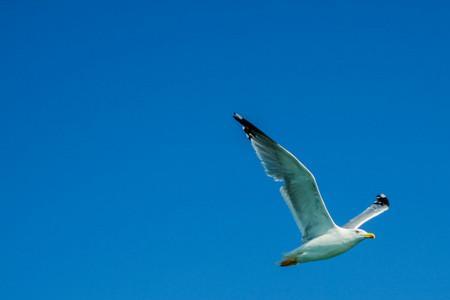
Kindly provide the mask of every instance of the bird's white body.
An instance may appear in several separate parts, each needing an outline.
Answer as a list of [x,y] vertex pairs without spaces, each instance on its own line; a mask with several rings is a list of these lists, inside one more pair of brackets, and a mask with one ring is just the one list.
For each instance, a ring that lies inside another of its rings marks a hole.
[[349,229],[338,227],[336,227],[331,229],[326,233],[315,238],[305,243],[298,248],[285,255],[285,258],[290,259],[294,259],[297,263],[301,263],[331,258],[347,251],[356,245],[365,238],[358,234],[353,229]]

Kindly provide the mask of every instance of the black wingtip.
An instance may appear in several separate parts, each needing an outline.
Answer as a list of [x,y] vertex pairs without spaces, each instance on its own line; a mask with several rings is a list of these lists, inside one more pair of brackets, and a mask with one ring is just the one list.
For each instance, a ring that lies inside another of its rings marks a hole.
[[385,194],[382,193],[376,196],[376,200],[375,203],[383,206],[387,206],[389,207],[390,205],[389,200]]
[[246,134],[248,139],[252,139],[251,128],[256,127],[245,119],[239,114],[235,112],[233,114],[233,118],[243,126],[243,129]]
[[233,118],[243,126],[243,129],[249,139],[253,139],[255,135],[259,135],[263,136],[268,139],[271,140],[267,135],[253,124],[237,113],[233,113]]
[[243,126],[245,127],[243,128],[247,127],[249,122],[245,119],[239,114],[237,113],[233,113],[233,118],[237,121]]

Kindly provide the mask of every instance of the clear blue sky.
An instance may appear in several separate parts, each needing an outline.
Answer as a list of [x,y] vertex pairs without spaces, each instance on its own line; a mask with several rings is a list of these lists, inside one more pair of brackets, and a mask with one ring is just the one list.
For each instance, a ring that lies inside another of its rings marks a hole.
[[[335,1],[300,3],[296,1],[207,1],[203,2],[159,1],[126,2],[100,1],[3,1],[0,8],[1,56],[0,161],[0,294],[2,299],[109,299],[259,299],[449,299],[450,207],[449,193],[450,163],[450,6],[444,1]],[[266,177],[250,146],[232,117],[234,111],[241,113],[298,156],[314,173],[334,220],[340,225],[370,205],[377,193],[384,192],[391,198],[392,210],[363,226],[378,236],[331,260],[284,268],[276,266],[282,253],[299,246],[299,233],[278,192],[278,185]]]

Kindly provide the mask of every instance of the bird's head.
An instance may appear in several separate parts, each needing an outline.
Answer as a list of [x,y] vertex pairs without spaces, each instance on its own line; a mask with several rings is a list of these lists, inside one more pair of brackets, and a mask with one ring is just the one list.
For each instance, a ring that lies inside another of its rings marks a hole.
[[362,239],[375,239],[375,234],[371,233],[369,233],[361,229],[355,229],[354,232],[356,235]]

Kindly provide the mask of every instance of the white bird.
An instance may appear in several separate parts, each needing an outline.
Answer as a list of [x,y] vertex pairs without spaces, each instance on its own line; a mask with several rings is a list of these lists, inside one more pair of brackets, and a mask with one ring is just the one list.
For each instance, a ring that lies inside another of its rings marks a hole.
[[280,266],[289,266],[307,262],[331,258],[347,251],[365,239],[374,239],[375,235],[358,228],[364,223],[389,209],[389,199],[383,194],[376,196],[376,201],[360,214],[341,227],[336,225],[330,215],[321,196],[315,179],[311,172],[292,154],[247,120],[235,113],[233,117],[241,124],[268,176],[277,181],[283,181],[283,185],[280,190],[285,201],[292,213],[302,236],[302,245],[283,256]]

